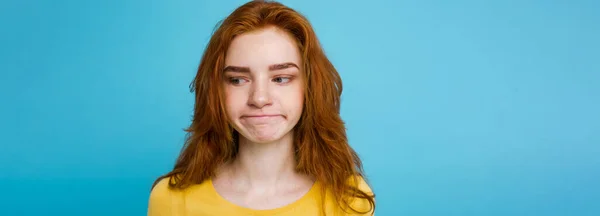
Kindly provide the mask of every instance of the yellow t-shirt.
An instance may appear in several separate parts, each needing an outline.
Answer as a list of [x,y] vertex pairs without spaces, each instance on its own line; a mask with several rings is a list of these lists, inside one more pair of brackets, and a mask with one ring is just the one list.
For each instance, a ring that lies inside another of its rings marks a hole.
[[[150,194],[147,216],[236,216],[240,215],[247,216],[306,216],[321,215],[322,210],[321,199],[321,186],[317,181],[306,194],[296,201],[285,206],[273,209],[263,210],[256,210],[240,206],[228,201],[219,195],[215,189],[211,180],[207,180],[197,185],[191,186],[183,190],[172,190],[168,188],[168,177],[159,181]],[[351,215],[361,215],[359,214],[349,214],[344,211],[333,201],[333,197],[327,193],[325,204],[326,212],[326,216]],[[355,198],[351,205],[357,210],[364,211],[371,209],[369,202],[365,199]],[[372,194],[372,190],[361,177],[357,188],[369,194]],[[371,215],[370,211],[369,213],[363,215]]]

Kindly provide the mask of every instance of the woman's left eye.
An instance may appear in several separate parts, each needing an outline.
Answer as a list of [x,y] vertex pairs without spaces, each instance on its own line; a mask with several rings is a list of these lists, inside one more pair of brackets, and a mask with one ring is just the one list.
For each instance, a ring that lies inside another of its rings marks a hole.
[[291,78],[287,77],[276,77],[278,78],[274,78],[273,81],[279,83],[287,83],[291,81]]

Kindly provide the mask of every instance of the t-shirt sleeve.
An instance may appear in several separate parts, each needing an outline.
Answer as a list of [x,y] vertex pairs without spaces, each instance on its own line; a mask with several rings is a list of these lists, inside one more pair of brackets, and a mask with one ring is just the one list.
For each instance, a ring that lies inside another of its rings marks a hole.
[[[368,215],[372,215],[374,210],[370,202],[366,199],[355,198],[351,203],[352,207],[357,210],[361,212],[366,212],[368,213],[360,214],[354,214],[357,215],[362,215],[366,216]],[[373,196],[373,191],[369,185],[367,183],[362,177],[357,177],[356,179],[357,183],[356,185],[358,189],[362,191],[371,196]]]
[[176,215],[174,211],[177,210],[173,207],[176,205],[177,201],[176,197],[173,191],[169,189],[168,185],[169,181],[169,178],[164,178],[157,183],[151,191],[148,203],[147,216],[169,216]]

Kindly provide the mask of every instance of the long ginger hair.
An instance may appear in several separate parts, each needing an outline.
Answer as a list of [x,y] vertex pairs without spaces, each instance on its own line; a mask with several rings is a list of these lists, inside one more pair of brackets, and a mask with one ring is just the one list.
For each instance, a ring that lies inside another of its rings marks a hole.
[[195,93],[195,102],[193,118],[190,126],[184,130],[187,132],[185,144],[172,171],[158,178],[154,185],[164,178],[170,178],[169,187],[173,189],[182,189],[194,184],[198,184],[215,175],[217,167],[236,158],[238,146],[238,133],[233,128],[226,114],[224,98],[223,79],[223,70],[227,49],[234,38],[238,35],[270,26],[274,26],[287,32],[295,39],[302,58],[303,70],[305,77],[305,86],[303,112],[299,121],[294,128],[294,138],[295,158],[297,162],[296,171],[313,177],[332,193],[337,203],[343,208],[348,207],[358,213],[350,204],[352,198],[368,199],[373,213],[375,207],[374,194],[368,194],[358,189],[357,178],[361,177],[366,180],[360,158],[348,143],[344,123],[340,116],[340,99],[342,91],[342,83],[340,75],[324,53],[308,20],[298,12],[278,2],[266,1],[251,1],[238,8],[219,24],[211,38],[202,57],[196,76],[190,86],[190,90]]

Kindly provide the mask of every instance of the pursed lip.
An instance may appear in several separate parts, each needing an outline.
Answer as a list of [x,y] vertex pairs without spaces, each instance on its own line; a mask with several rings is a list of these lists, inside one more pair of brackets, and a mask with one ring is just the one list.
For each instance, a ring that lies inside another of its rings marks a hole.
[[278,114],[261,114],[257,115],[244,115],[240,117],[243,118],[261,118],[278,117],[284,117],[285,119],[285,116]]

